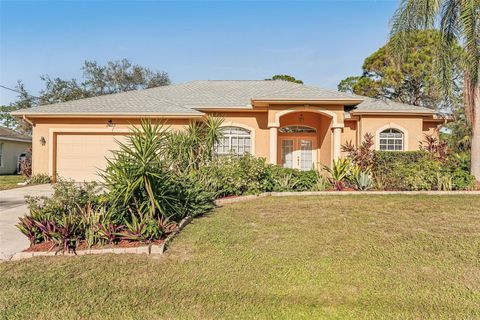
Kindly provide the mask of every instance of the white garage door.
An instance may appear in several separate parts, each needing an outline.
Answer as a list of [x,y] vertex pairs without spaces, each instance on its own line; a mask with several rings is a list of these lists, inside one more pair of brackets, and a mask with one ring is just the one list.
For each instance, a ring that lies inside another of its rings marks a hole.
[[125,135],[100,134],[57,134],[57,147],[56,172],[59,177],[74,180],[78,182],[89,181],[95,181],[102,180],[98,174],[99,169],[105,169],[107,163],[105,157],[112,157],[111,150],[119,149],[116,140],[125,142]]

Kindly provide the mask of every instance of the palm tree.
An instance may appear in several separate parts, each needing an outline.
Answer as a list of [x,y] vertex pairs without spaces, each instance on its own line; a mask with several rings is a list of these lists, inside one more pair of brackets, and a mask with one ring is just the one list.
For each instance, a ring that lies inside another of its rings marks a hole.
[[472,125],[471,172],[480,183],[480,60],[480,0],[401,0],[400,6],[396,11],[392,20],[391,36],[397,38],[401,53],[405,47],[408,34],[423,29],[439,29],[441,33],[441,46],[442,50],[438,50],[440,57],[442,78],[444,79],[445,87],[448,91],[447,81],[451,81],[451,57],[448,49],[456,42],[463,46],[465,56],[463,68],[464,72],[464,96],[465,112],[469,121]]

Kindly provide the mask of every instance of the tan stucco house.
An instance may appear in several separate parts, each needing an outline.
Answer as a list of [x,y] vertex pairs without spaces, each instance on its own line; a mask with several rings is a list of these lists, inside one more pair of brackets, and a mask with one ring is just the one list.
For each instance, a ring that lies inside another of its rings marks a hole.
[[31,146],[31,137],[17,132],[5,127],[0,126],[0,175],[6,175],[18,173],[19,169],[20,160],[26,157],[31,156],[29,150]]
[[235,152],[240,154],[246,152],[265,158],[271,163],[306,170],[332,164],[332,160],[342,156],[341,145],[349,141],[358,144],[367,132],[375,136],[375,147],[379,150],[417,150],[426,133],[434,133],[436,128],[445,121],[431,109],[387,101],[373,99],[285,81],[194,81],[185,83],[137,91],[133,91],[37,107],[18,111],[13,113],[33,125],[33,174],[46,173],[80,181],[98,179],[97,170],[105,167],[105,159],[116,146],[115,139],[122,139],[129,131],[129,126],[138,124],[142,118],[163,119],[172,130],[181,129],[190,121],[214,114],[224,118],[224,137],[215,150],[219,153]]

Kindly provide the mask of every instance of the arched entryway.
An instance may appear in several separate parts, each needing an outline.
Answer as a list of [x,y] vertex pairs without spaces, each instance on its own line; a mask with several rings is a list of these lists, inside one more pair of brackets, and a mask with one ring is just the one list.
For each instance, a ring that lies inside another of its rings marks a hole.
[[316,168],[320,168],[323,164],[329,165],[332,158],[332,135],[331,133],[332,117],[321,113],[308,111],[295,111],[286,113],[278,117],[277,139],[276,150],[276,163],[285,167],[303,170],[311,170]]

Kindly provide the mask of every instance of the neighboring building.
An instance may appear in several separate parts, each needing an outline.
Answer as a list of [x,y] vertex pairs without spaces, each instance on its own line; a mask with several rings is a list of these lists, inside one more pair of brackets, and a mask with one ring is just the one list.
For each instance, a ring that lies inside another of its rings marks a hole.
[[190,121],[209,115],[219,115],[225,119],[223,124],[225,136],[217,148],[218,153],[236,152],[241,153],[248,152],[256,156],[266,158],[269,162],[303,170],[318,168],[322,165],[331,165],[332,160],[342,156],[341,145],[348,141],[358,144],[366,133],[374,134],[376,147],[380,150],[416,150],[425,133],[434,133],[436,128],[444,122],[430,109],[388,101],[374,99],[283,81],[195,81],[187,83],[102,96],[20,110],[12,113],[33,124],[33,174],[46,173],[80,181],[98,179],[97,170],[105,167],[105,158],[116,145],[115,139],[120,139],[128,133],[128,127],[139,123],[142,118],[162,119],[173,129],[181,129]]
[[14,131],[5,127],[0,126],[0,175],[14,174],[19,172],[19,168],[20,160],[26,157],[30,157],[30,149],[32,140],[30,136],[24,135]]

